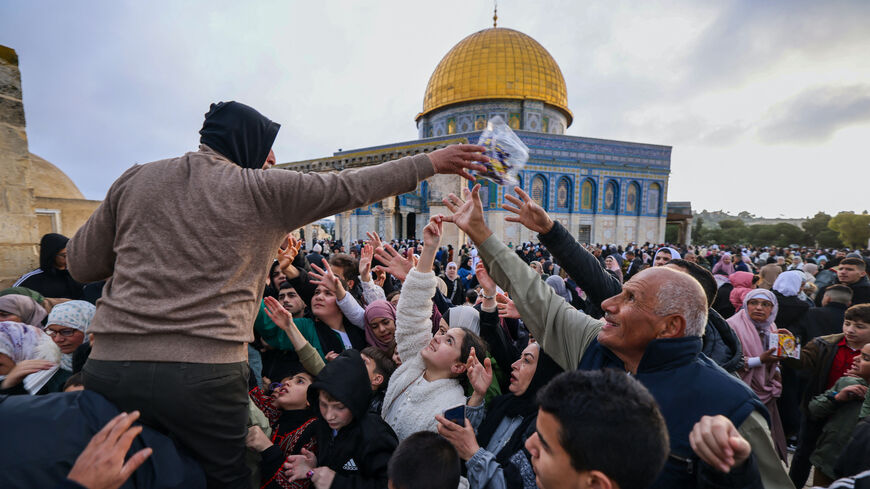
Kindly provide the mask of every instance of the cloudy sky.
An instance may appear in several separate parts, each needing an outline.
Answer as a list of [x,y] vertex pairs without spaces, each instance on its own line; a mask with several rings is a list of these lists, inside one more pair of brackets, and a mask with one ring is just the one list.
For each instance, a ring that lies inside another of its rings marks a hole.
[[[0,3],[0,43],[15,48],[20,57],[30,150],[65,170],[89,199],[102,199],[111,182],[130,165],[175,156],[196,147],[201,119],[211,101],[235,99],[249,104],[283,125],[274,148],[280,162],[322,157],[338,150],[416,139],[414,116],[420,111],[426,82],[440,59],[463,37],[491,25],[492,1],[381,0],[376,2],[216,1],[42,1],[10,0]],[[669,200],[691,200],[695,209],[747,211],[770,217],[870,209],[866,196],[870,172],[870,1],[810,1],[614,1],[602,2],[501,0],[498,25],[519,30],[538,40],[559,62],[568,86],[569,105],[576,116],[568,134],[673,146]]]

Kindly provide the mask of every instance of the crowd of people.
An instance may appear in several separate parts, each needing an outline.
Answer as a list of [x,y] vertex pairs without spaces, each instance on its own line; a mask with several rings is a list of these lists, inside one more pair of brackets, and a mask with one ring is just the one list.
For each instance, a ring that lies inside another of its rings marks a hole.
[[[51,233],[41,240],[39,267],[0,293],[0,412],[2,487],[367,488],[803,488],[812,470],[815,487],[859,487],[870,482],[870,292],[867,251],[767,247],[581,244],[518,187],[508,198],[511,218],[538,235],[535,243],[502,243],[487,226],[477,187],[444,199],[450,214],[432,216],[418,239],[384,241],[374,232],[353,243],[322,241],[308,246],[287,232],[314,220],[409,190],[437,172],[469,177],[484,157],[479,146],[458,145],[376,166],[326,175],[267,170],[276,159],[270,149],[280,127],[250,107],[233,102],[212,105],[201,131],[201,148],[181,157],[132,167],[113,185],[101,206],[72,239]],[[442,244],[444,226],[457,226],[470,240],[456,249]],[[777,356],[776,336],[792,335],[801,355]]]

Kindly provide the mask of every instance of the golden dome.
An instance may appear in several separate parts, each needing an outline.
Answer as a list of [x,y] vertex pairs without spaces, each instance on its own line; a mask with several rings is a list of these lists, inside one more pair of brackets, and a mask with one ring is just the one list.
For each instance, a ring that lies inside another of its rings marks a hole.
[[573,117],[567,106],[567,89],[561,70],[547,50],[531,37],[515,30],[503,28],[490,28],[472,34],[455,45],[440,62],[430,78],[425,92],[423,111],[417,116],[417,120],[435,110],[455,103],[491,99],[528,99],[541,101],[556,107],[566,114],[569,126]]

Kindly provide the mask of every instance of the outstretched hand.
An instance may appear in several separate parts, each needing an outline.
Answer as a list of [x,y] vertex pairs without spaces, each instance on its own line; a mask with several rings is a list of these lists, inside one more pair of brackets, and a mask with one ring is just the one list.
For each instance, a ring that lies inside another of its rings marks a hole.
[[285,330],[289,328],[293,320],[292,314],[283,307],[283,305],[274,298],[270,296],[266,296],[264,299],[265,311],[267,315],[280,329]]
[[370,244],[366,244],[360,249],[359,269],[360,281],[367,282],[371,280],[371,269],[374,252],[374,247]]
[[493,372],[490,358],[485,358],[482,365],[476,356],[475,349],[472,347],[466,363],[466,374],[470,383],[474,390],[474,394],[470,398],[469,405],[479,405],[483,400],[492,382]]
[[480,188],[480,184],[476,184],[471,191],[464,187],[462,188],[463,199],[452,193],[442,200],[453,215],[443,217],[444,222],[452,222],[469,236],[475,244],[479,245],[493,233],[487,226],[484,218],[482,204],[479,193]]
[[334,293],[337,299],[339,300],[343,299],[345,292],[344,288],[340,280],[333,272],[327,260],[324,258],[322,261],[323,268],[311,263],[311,265],[313,271],[309,273],[309,279],[312,284],[318,285],[322,285]]
[[292,235],[288,234],[286,240],[286,247],[278,249],[276,258],[279,264],[279,269],[283,271],[284,270],[291,266],[303,244],[301,240],[296,240]]
[[380,265],[375,268],[376,271],[384,271],[391,274],[399,280],[404,281],[408,273],[414,266],[413,255],[409,253],[409,258],[403,258],[390,244],[386,244],[381,248],[375,249],[375,255],[379,261],[386,265]]
[[481,259],[478,263],[475,269],[475,275],[479,283],[485,292],[492,292],[496,291],[497,287],[494,281],[488,273],[485,268],[483,261]]
[[520,314],[513,301],[505,294],[499,293],[496,297],[498,312],[500,318],[506,318],[519,319],[521,318]]
[[69,473],[67,478],[89,489],[117,489],[152,455],[152,448],[145,448],[135,453],[125,463],[125,458],[133,441],[142,431],[142,426],[131,426],[139,417],[139,412],[135,411],[131,413],[121,413],[110,421],[98,432],[93,436],[88,444],[79,456]]
[[554,224],[552,220],[544,209],[539,205],[524,191],[519,187],[515,187],[514,190],[520,198],[507,194],[504,196],[512,205],[503,203],[502,208],[517,215],[505,217],[505,221],[519,223],[532,231],[540,234],[544,234],[550,231]]
[[436,174],[457,174],[470,181],[474,181],[474,177],[468,172],[471,170],[483,172],[486,171],[486,167],[478,162],[485,162],[490,159],[482,153],[487,149],[483,146],[468,144],[456,144],[428,153],[428,155]]

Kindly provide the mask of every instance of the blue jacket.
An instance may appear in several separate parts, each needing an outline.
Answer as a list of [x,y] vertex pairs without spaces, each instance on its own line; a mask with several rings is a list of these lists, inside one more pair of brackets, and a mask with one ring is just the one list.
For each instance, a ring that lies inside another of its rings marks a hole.
[[[655,340],[649,344],[637,369],[636,377],[650,392],[657,401],[668,428],[670,439],[670,454],[664,469],[652,487],[673,489],[684,487],[708,487],[709,482],[702,484],[701,480],[728,477],[735,481],[755,478],[745,473],[755,468],[748,464],[739,471],[734,471],[730,474],[720,474],[698,460],[689,443],[689,434],[697,421],[703,416],[722,415],[728,417],[735,426],[740,426],[755,409],[768,417],[767,410],[750,388],[735,377],[730,375],[710,359],[701,353],[701,337],[684,337],[680,338]],[[608,368],[624,370],[623,362],[609,350],[593,339],[581,358],[578,369],[589,370]],[[746,487],[745,482],[732,487]]]

